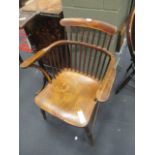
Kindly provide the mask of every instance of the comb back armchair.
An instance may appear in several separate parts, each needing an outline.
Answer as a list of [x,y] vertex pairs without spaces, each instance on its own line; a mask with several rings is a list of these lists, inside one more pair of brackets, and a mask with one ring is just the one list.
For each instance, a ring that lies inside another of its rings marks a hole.
[[[36,105],[40,108],[43,115],[44,119],[46,119],[46,112],[73,126],[85,128],[87,134],[89,139],[93,144],[93,138],[91,132],[88,127],[88,125],[93,116],[93,114],[97,106],[97,101],[101,102],[105,102],[108,98],[110,94],[111,90],[115,77],[116,72],[115,67],[115,59],[112,53],[109,52],[105,49],[92,45],[85,43],[74,41],[61,40],[54,43],[38,52],[34,55],[23,62],[20,66],[22,68],[34,67],[40,70],[48,80],[48,84],[46,86],[39,94],[35,96],[35,101]],[[47,72],[43,69],[35,64],[36,61],[49,54],[50,53],[49,63],[55,68],[55,70],[52,75]],[[66,56],[65,61],[61,61],[64,54],[64,52]],[[70,60],[68,60],[67,55],[69,49],[70,55]]]

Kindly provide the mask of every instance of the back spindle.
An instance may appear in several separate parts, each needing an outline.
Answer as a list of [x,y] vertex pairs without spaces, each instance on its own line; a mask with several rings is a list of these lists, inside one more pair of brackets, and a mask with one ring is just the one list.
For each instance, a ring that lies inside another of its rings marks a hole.
[[107,49],[109,50],[110,45],[112,38],[111,34],[109,37]]

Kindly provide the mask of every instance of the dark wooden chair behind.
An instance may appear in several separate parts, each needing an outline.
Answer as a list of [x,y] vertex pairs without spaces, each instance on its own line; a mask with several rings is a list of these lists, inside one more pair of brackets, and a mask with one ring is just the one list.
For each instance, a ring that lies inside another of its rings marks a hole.
[[[71,40],[61,40],[53,43],[46,48],[39,51],[34,55],[23,62],[20,66],[22,68],[34,67],[40,70],[47,79],[48,82],[46,86],[40,93],[35,96],[35,101],[36,105],[40,108],[43,115],[44,119],[46,119],[46,112],[52,115],[69,124],[77,127],[84,128],[91,142],[93,143],[93,137],[91,131],[88,127],[90,123],[94,124],[96,114],[99,108],[98,107],[101,102],[105,102],[109,97],[115,78],[116,73],[115,64],[115,59],[112,53],[107,50],[107,49],[92,43],[92,44],[86,42],[82,40]],[[49,65],[51,66],[52,72],[45,70],[39,66],[37,66],[35,62],[42,58],[47,56]],[[91,27],[91,25],[97,29],[104,28],[104,31],[108,31],[110,34],[110,30],[115,30],[99,24],[91,23],[91,21],[86,22],[87,20],[83,22],[85,27]],[[62,25],[65,25],[69,22],[64,19],[61,22]]]
[[128,22],[127,25],[127,43],[131,58],[131,63],[128,68],[127,67],[126,73],[122,81],[118,86],[116,90],[116,94],[120,92],[120,90],[126,86],[130,80],[134,77],[135,73],[135,8],[133,8],[129,16]]

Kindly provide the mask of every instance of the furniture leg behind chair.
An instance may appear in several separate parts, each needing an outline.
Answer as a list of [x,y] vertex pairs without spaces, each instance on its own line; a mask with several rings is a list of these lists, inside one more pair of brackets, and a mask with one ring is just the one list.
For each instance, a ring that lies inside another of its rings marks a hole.
[[41,112],[43,116],[44,120],[47,120],[46,113],[44,110],[40,109]]
[[[121,91],[120,90],[124,88],[133,77],[135,74],[135,70],[133,70],[128,76],[124,78],[124,79],[121,83],[117,88],[115,93],[117,94]],[[129,68],[128,67],[128,69],[129,69]]]
[[84,128],[84,129],[91,144],[92,145],[94,145],[94,139],[91,131],[89,127],[87,126],[85,127]]

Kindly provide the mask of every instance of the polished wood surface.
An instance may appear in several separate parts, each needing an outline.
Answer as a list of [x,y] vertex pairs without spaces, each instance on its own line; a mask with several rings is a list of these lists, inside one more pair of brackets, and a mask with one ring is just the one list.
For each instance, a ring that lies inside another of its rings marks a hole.
[[89,18],[65,18],[61,20],[60,23],[63,26],[75,26],[84,27],[91,28],[95,29],[100,30],[107,33],[112,34],[116,33],[117,29],[116,27],[108,23],[99,21],[98,20],[94,20]]
[[97,89],[98,87],[98,81],[95,80],[89,77],[73,71],[66,69],[65,69],[60,72],[52,82],[48,84],[42,92],[35,97],[35,103],[42,109],[55,116],[72,125],[79,127],[83,127],[87,125],[88,124],[93,112],[94,108],[96,104],[95,98]]
[[45,51],[44,49],[37,52],[37,53],[30,57],[25,60],[20,66],[21,68],[25,68],[29,67],[35,62],[40,59],[43,55],[46,55],[44,54],[48,51]]
[[28,0],[30,1],[26,2],[26,5],[21,9],[24,11],[38,11],[42,13],[59,14],[62,12],[62,7],[61,0]]

